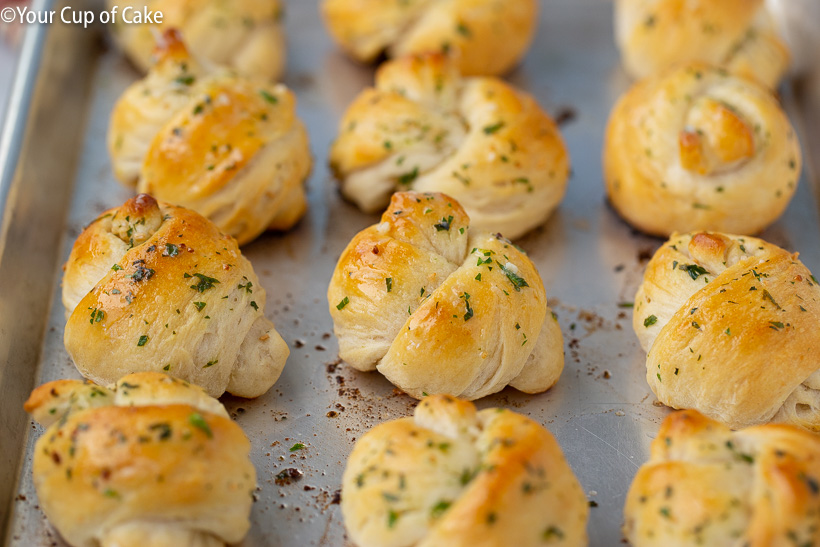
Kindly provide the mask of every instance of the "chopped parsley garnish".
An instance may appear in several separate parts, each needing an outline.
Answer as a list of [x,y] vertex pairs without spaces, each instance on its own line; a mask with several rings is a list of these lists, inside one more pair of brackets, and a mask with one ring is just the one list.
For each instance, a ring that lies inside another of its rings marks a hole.
[[218,363],[219,361],[217,358],[206,363],[207,364],[202,367],[204,368],[208,368]]
[[195,81],[195,77],[192,75],[181,75],[175,79],[175,82],[180,84],[183,85],[188,86],[192,85]]
[[470,305],[469,301],[470,297],[470,294],[466,292],[460,297],[464,299],[466,307],[466,312],[463,317],[465,322],[472,318],[474,316],[474,312]]
[[305,448],[304,444],[300,442],[298,442],[291,446],[289,450],[290,452],[294,452]]
[[387,524],[388,528],[393,528],[398,520],[399,516],[399,515],[396,511],[390,510],[388,514],[388,520]]
[[432,507],[431,511],[431,515],[433,518],[437,518],[447,511],[451,505],[451,502],[446,500],[442,500]]
[[434,225],[437,231],[449,231],[454,217],[451,215],[446,218],[442,218],[440,222]]
[[179,251],[177,245],[170,243],[166,243],[165,248],[165,252],[164,250],[163,256],[173,257],[177,256]]
[[397,180],[399,184],[404,185],[408,185],[412,183],[419,175],[419,169],[417,165],[413,170],[409,172],[399,176]]
[[143,259],[132,262],[135,267],[135,272],[127,276],[132,278],[134,282],[139,282],[150,279],[155,273],[155,270],[146,267]]
[[520,292],[521,287],[527,287],[529,286],[525,279],[516,274],[515,272],[500,263],[501,262],[495,261],[501,269],[515,288],[516,292]]
[[485,127],[483,129],[484,134],[490,135],[495,133],[505,126],[505,122],[502,121]]
[[123,270],[122,269],[122,267],[117,264],[114,264],[111,269],[115,271]]
[[657,318],[655,315],[651,315],[647,317],[646,317],[644,321],[644,326],[648,328],[649,326],[653,325],[657,322]]
[[104,311],[96,308],[91,310],[90,319],[90,324],[99,323],[103,319],[105,315]]
[[259,91],[260,96],[262,96],[265,101],[271,104],[277,104],[278,102],[278,98],[267,91],[263,89]]
[[700,275],[708,274],[707,270],[700,266],[693,264],[689,265],[684,265],[680,266],[680,269],[687,272],[693,280],[697,280]]
[[199,281],[195,284],[189,287],[201,293],[202,293],[220,283],[217,279],[210,277],[200,273],[194,273],[193,276],[188,277],[197,277]]
[[782,322],[774,321],[770,321],[770,327],[774,330],[779,330],[783,328],[784,328],[784,324]]
[[252,290],[253,284],[248,279],[247,283],[243,284],[238,284],[237,287],[239,289],[244,289],[247,293],[251,293],[254,291]]
[[158,432],[159,436],[159,440],[167,440],[171,437],[172,433],[172,429],[169,423],[161,422],[149,426],[149,430]]
[[206,303],[204,302],[193,302],[194,305],[197,309],[197,311],[202,311],[202,310],[206,305]]
[[562,530],[555,526],[551,526],[545,530],[543,534],[543,540],[548,541],[554,539],[558,539],[560,540],[564,538],[564,534]]
[[782,309],[780,305],[776,302],[772,295],[768,291],[764,289],[763,292],[763,299],[768,300],[774,304],[774,305],[778,310]]
[[346,295],[337,305],[336,308],[338,310],[342,310],[348,303],[349,305],[349,299]]
[[139,339],[137,345],[137,346],[141,347],[145,345],[147,342],[149,338],[147,335],[141,335]]
[[254,310],[258,310],[259,309],[257,303],[255,301],[251,301],[250,304],[250,306],[254,308]]
[[386,278],[385,280],[387,292],[391,292],[392,290],[393,279],[391,278]]
[[201,414],[197,412],[195,412],[189,415],[189,423],[193,426],[200,430],[209,438],[213,438],[213,433],[210,427]]

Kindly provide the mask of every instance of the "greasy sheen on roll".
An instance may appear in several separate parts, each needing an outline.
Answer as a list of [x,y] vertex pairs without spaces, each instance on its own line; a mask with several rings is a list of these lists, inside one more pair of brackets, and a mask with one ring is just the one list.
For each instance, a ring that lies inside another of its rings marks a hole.
[[458,0],[438,1],[422,0],[394,1],[372,0],[322,0],[321,9],[326,26],[333,38],[351,57],[363,62],[372,62],[384,54],[391,58],[422,53],[438,52],[450,55],[454,60],[459,71],[466,75],[501,75],[513,68],[525,54],[533,39],[538,21],[538,0]]
[[249,261],[243,257],[234,239],[221,233],[210,221],[192,211],[139,195],[117,208],[106,211],[83,231],[72,248],[63,276],[63,300],[68,316],[64,337],[66,349],[82,375],[101,385],[110,385],[127,373],[138,371],[163,371],[203,387],[214,398],[226,391],[237,396],[256,397],[266,392],[278,378],[290,351],[264,313],[266,295]]
[[626,497],[624,534],[630,545],[637,547],[756,546],[807,546],[820,544],[820,437],[789,425],[773,424],[757,426],[735,432],[695,411],[675,412],[666,419],[651,446],[650,459],[639,470]]
[[240,542],[248,530],[256,473],[249,457],[250,443],[238,425],[231,421],[222,405],[199,388],[162,373],[136,373],[123,377],[113,390],[75,380],[57,380],[34,389],[24,408],[46,429],[37,442],[33,454],[33,479],[41,509],[68,544],[74,547],[97,545],[108,547],[216,547]]
[[470,228],[467,214],[457,201],[443,194],[404,192],[395,194],[381,221],[357,234],[341,254],[328,289],[328,300],[342,359],[360,371],[377,370],[401,390],[418,399],[430,394],[448,394],[472,400],[500,391],[508,385],[527,393],[541,393],[556,383],[563,368],[563,339],[557,320],[547,305],[546,295],[539,273],[526,255],[503,237]]
[[[109,12],[116,7],[117,24],[112,25],[114,39],[137,67],[147,73],[151,67],[156,35],[170,28],[179,29],[194,55],[211,64],[229,67],[247,76],[264,81],[277,80],[284,72],[286,57],[286,44],[282,21],[284,13],[281,0],[128,0],[107,0]],[[150,21],[142,20],[143,9],[148,8],[153,15]],[[163,14],[161,22],[157,21],[157,13]]]
[[647,379],[652,390],[661,402],[674,408],[694,409],[735,429],[772,421],[790,423],[814,431],[820,431],[820,290],[816,279],[796,255],[760,239],[716,233],[698,232],[674,236],[659,249],[647,265],[643,281],[635,297],[633,326],[642,347],[647,353]]
[[741,77],[755,80],[771,89],[775,88],[788,69],[790,58],[789,50],[779,35],[763,0],[615,0],[615,27],[616,39],[626,71],[637,79],[658,74],[674,66],[691,62],[705,62],[725,69]]
[[733,76],[724,70],[697,64],[679,68],[637,84],[618,101],[610,117],[604,145],[604,175],[609,199],[618,213],[633,226],[649,234],[667,237],[674,232],[709,230],[748,234],[757,233],[775,221],[785,210],[796,189],[801,170],[800,147],[793,128],[777,100],[769,91],[756,83]]
[[178,33],[172,30],[164,34],[158,49],[158,61],[145,78],[129,87],[114,106],[108,132],[108,147],[115,175],[124,184],[162,200],[192,209],[213,221],[224,232],[236,238],[241,245],[251,241],[267,229],[288,230],[302,217],[306,209],[304,182],[312,166],[306,130],[296,114],[296,98],[286,87],[244,77],[228,70],[205,67],[189,54]]
[[340,181],[343,195],[366,212],[382,212],[394,191],[409,190],[446,193],[459,201],[469,214],[475,227],[501,233],[506,237],[515,239],[544,222],[558,205],[565,193],[569,171],[569,156],[557,126],[531,96],[495,78],[462,78],[454,65],[441,55],[423,55],[404,58],[384,64],[377,73],[375,87],[364,90],[348,109],[339,125],[339,134],[330,151],[330,164]]
[[415,409],[414,416],[393,420],[376,426],[357,441],[343,474],[341,507],[346,527],[354,543],[362,547],[465,547],[478,545],[497,546],[539,547],[543,545],[587,546],[586,527],[588,504],[580,485],[554,437],[540,425],[522,415],[498,407],[477,411],[473,404],[450,397],[438,395],[425,398]]

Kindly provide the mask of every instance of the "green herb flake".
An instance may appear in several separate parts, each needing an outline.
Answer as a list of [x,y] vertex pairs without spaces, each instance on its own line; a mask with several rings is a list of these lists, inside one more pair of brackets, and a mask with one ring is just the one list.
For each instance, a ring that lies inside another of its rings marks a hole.
[[505,265],[503,265],[497,261],[496,262],[508,279],[512,284],[518,293],[522,287],[527,287],[529,286],[525,279],[521,277],[514,272]]
[[764,289],[763,292],[763,296],[764,300],[768,300],[777,308],[775,309],[781,310],[782,308],[776,301],[773,297],[769,292],[769,291]]
[[505,126],[505,122],[501,121],[491,125],[485,126],[483,129],[484,134],[489,135],[494,134]]
[[293,452],[304,449],[305,445],[300,442],[298,442],[294,444],[294,445],[290,447],[289,452]]
[[396,524],[399,518],[399,514],[395,511],[391,509],[388,513],[387,526],[388,528],[393,529]]
[[141,335],[137,343],[137,346],[140,347],[144,346],[148,342],[149,338],[147,335]]
[[255,301],[251,301],[250,304],[251,307],[255,309],[254,310],[258,311],[259,308],[258,307],[257,303]]
[[201,414],[197,412],[195,412],[189,415],[189,423],[193,426],[201,431],[209,438],[213,438],[213,433],[210,427]]
[[349,304],[349,299],[346,295],[336,306],[336,310],[341,310],[346,306]]
[[419,175],[419,169],[417,165],[413,170],[407,173],[403,174],[398,177],[397,182],[402,185],[408,185],[412,183]]
[[174,244],[170,243],[165,243],[165,250],[162,256],[175,257],[178,255],[179,251],[178,246]]
[[270,104],[276,104],[279,102],[277,97],[272,94],[269,92],[263,89],[262,88],[259,92],[260,96],[267,102]]
[[470,300],[470,294],[465,292],[461,297],[465,302],[466,308],[466,312],[463,317],[465,322],[472,318],[474,316],[474,312],[470,305],[469,298]]
[[692,264],[688,265],[684,265],[680,266],[680,269],[687,272],[693,280],[697,280],[699,276],[703,275],[708,273],[706,269],[698,265]]
[[206,305],[206,303],[204,302],[193,302],[194,306],[196,307],[197,311],[202,311]]
[[172,435],[172,429],[169,423],[161,422],[149,426],[149,430],[158,433],[159,440],[164,441],[169,439]]
[[433,506],[431,510],[431,514],[432,518],[438,518],[446,512],[451,506],[451,502],[446,500],[441,500]]
[[192,277],[196,277],[199,281],[195,284],[190,286],[190,288],[202,293],[214,287],[215,285],[220,283],[217,279],[210,277],[200,273],[194,273]]
[[646,317],[643,323],[645,327],[649,327],[653,325],[657,322],[657,318],[655,315],[651,315],[647,317]]
[[386,289],[388,293],[392,291],[393,281],[393,279],[391,278],[386,278],[385,281],[386,285]]
[[434,225],[437,231],[449,231],[454,217],[451,215],[446,218],[442,218],[440,222]]
[[553,525],[546,529],[542,535],[542,539],[545,541],[550,541],[554,539],[561,540],[565,538],[564,532],[559,528]]

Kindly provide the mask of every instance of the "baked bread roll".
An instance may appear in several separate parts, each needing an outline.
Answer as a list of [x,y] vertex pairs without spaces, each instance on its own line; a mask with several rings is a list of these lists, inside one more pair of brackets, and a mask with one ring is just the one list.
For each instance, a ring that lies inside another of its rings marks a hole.
[[192,384],[158,373],[136,373],[121,378],[114,391],[75,380],[61,380],[47,383],[34,390],[24,407],[46,430],[36,443],[33,458],[33,480],[43,512],[71,546],[134,547],[214,547],[241,541],[250,527],[249,517],[257,474],[249,458],[250,443],[240,428],[229,419],[223,405]]
[[691,65],[639,83],[619,100],[610,117],[604,145],[604,173],[609,199],[619,214],[636,228],[653,235],[667,236],[676,231],[711,230],[738,233],[757,233],[776,220],[786,208],[795,191],[801,170],[800,147],[791,124],[773,95],[757,84],[704,65]]
[[643,281],[635,297],[633,327],[647,356],[647,381],[661,402],[674,408],[692,408],[735,429],[771,421],[791,423],[810,430],[820,431],[820,288],[809,270],[793,254],[760,239],[715,233],[698,232],[674,236],[659,249],[647,266]]
[[633,547],[742,546],[800,546],[817,545],[820,539],[820,437],[786,425],[763,425],[736,432],[694,411],[672,413],[663,423],[656,439],[652,442],[650,460],[639,469],[626,498],[624,535]]
[[64,338],[66,348],[82,375],[101,385],[112,384],[125,374],[135,371],[164,371],[203,387],[214,398],[226,391],[242,397],[256,397],[266,392],[279,377],[290,350],[264,314],[266,295],[250,263],[241,254],[235,240],[219,232],[211,222],[188,209],[161,203],[146,195],[139,195],[96,219],[79,236],[66,263],[63,281],[63,300],[68,316]]
[[361,547],[501,546],[505,545],[522,547],[548,545],[585,546],[588,503],[579,483],[565,459],[557,442],[542,426],[519,414],[499,408],[476,411],[475,405],[447,396],[430,396],[417,406],[413,417],[402,418],[378,425],[367,433],[355,444],[343,476],[341,507],[347,529],[353,541]]
[[339,134],[330,151],[331,166],[340,180],[342,193],[366,212],[382,211],[395,190],[407,190],[444,192],[460,202],[469,214],[475,227],[500,232],[510,238],[516,238],[544,222],[564,197],[569,171],[568,153],[556,125],[532,97],[495,78],[461,78],[454,65],[441,55],[426,55],[403,58],[383,65],[376,74],[376,87],[364,90],[348,109],[339,125]]
[[[212,64],[229,67],[244,75],[265,81],[277,80],[284,72],[286,57],[286,44],[282,22],[284,11],[280,0],[175,0],[107,0],[109,12],[117,6],[117,24],[113,25],[113,35],[116,41],[136,66],[145,73],[151,69],[155,35],[169,28],[179,28],[194,55]],[[162,12],[162,22],[136,20],[137,12],[143,13],[145,7],[153,13]]]
[[676,65],[699,61],[722,67],[739,76],[756,80],[769,88],[774,88],[787,71],[790,57],[788,48],[776,31],[775,25],[762,0],[615,0],[615,27],[616,39],[626,71],[637,79],[658,74]]
[[563,338],[557,321],[549,308],[541,279],[530,259],[506,239],[469,228],[469,217],[456,201],[443,194],[404,192],[395,194],[380,223],[359,232],[341,254],[328,289],[329,306],[342,359],[360,371],[378,370],[393,384],[417,399],[430,394],[444,393],[472,400],[500,391],[508,384],[521,391],[535,394],[549,389],[558,379],[563,368]]
[[306,202],[303,184],[310,170],[311,161],[306,130],[295,114],[295,97],[287,88],[245,78],[228,71],[207,69],[190,56],[174,30],[166,33],[161,43],[158,62],[143,79],[127,89],[113,110],[108,133],[108,146],[115,174],[120,181],[162,200],[193,209],[213,221],[224,232],[236,238],[241,245],[253,240],[266,229],[286,230],[293,226],[306,211]]
[[512,69],[524,55],[532,42],[538,21],[538,2],[534,0],[517,0],[513,2],[501,0],[452,0],[444,2],[432,2],[425,0],[386,2],[379,0],[323,0],[321,10],[328,30],[337,43],[352,57],[362,62],[372,62],[384,54],[391,58],[422,53],[439,52],[451,55],[459,71],[466,75],[500,75]]

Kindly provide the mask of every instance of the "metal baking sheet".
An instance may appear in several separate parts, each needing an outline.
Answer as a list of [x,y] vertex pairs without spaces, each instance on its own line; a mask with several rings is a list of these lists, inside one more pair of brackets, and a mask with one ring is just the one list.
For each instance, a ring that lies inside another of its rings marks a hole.
[[[644,356],[631,329],[631,311],[618,305],[632,300],[645,263],[662,241],[637,234],[619,219],[605,202],[600,159],[605,123],[615,99],[629,86],[612,40],[611,3],[603,0],[551,0],[542,2],[540,31],[522,66],[508,76],[510,82],[534,94],[546,109],[565,120],[561,128],[572,157],[573,173],[565,201],[547,224],[518,241],[538,266],[565,336],[566,368],[556,387],[535,397],[509,389],[479,401],[479,407],[506,406],[536,419],[556,436],[590,500],[595,500],[588,527],[591,546],[615,545],[621,541],[622,507],[627,489],[668,409],[658,406],[645,381]],[[344,108],[373,78],[373,69],[350,61],[336,50],[320,23],[316,1],[291,0],[286,7],[289,42],[287,83],[299,97],[299,114],[308,126],[315,163],[308,186],[310,207],[306,218],[289,234],[268,234],[244,248],[268,293],[267,313],[292,349],[282,379],[265,395],[253,401],[224,396],[223,402],[251,439],[260,482],[245,546],[348,545],[338,504],[341,475],[353,442],[376,423],[410,414],[416,404],[376,373],[358,373],[339,362],[324,294],[338,256],[353,234],[378,220],[341,200],[327,167],[327,152]],[[85,30],[58,25],[28,32],[15,90],[18,114],[8,121],[0,157],[0,196],[4,210],[0,258],[0,318],[2,470],[0,494],[6,546],[64,545],[40,511],[31,480],[31,452],[41,430],[23,414],[19,407],[32,387],[46,381],[78,375],[63,347],[64,312],[59,297],[59,269],[82,226],[104,210],[121,203],[131,195],[114,181],[104,143],[109,113],[119,94],[139,76],[126,60],[102,38],[105,28]],[[820,221],[810,179],[805,173],[787,213],[762,236],[788,249],[798,250],[808,267],[820,272]],[[820,127],[820,77],[785,88],[782,96],[799,130],[809,164],[806,172],[819,173],[810,160],[820,158],[820,135],[805,133]],[[294,468],[298,479],[277,484],[276,475]],[[307,447],[292,454],[288,449],[298,441]]]

